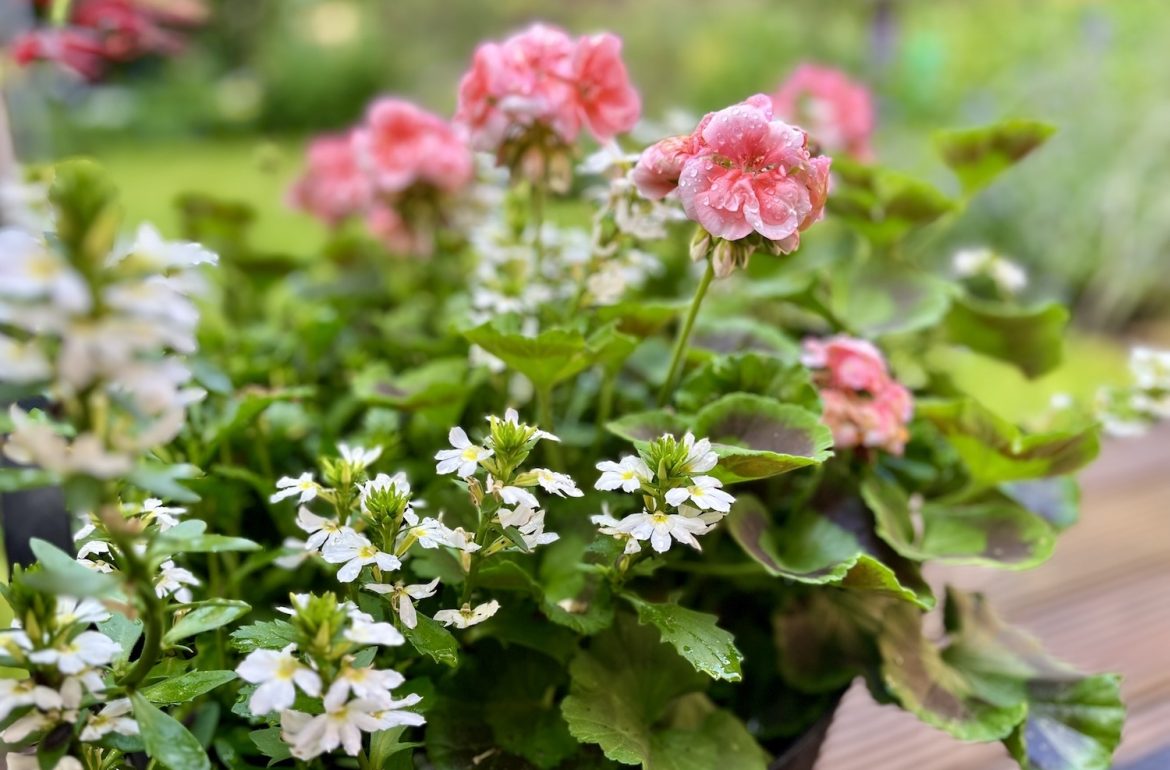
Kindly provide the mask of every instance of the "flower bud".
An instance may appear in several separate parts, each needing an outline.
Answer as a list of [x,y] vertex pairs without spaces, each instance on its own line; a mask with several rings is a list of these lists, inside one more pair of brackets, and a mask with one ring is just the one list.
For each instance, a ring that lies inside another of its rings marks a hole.
[[707,258],[711,251],[712,243],[711,235],[703,228],[699,227],[692,238],[690,246],[690,257],[692,261],[701,261]]
[[562,194],[569,192],[573,178],[573,166],[571,157],[567,148],[563,148],[552,151],[549,157],[547,169],[547,183],[550,190],[555,193]]

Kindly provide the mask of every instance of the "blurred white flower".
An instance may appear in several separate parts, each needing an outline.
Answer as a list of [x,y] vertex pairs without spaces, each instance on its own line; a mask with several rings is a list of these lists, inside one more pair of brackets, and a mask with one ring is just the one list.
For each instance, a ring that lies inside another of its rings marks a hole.
[[173,560],[166,560],[160,566],[160,573],[155,582],[156,594],[161,598],[168,596],[172,596],[181,603],[189,603],[192,599],[192,593],[186,586],[201,585],[200,581],[187,569],[176,566]]
[[346,639],[356,644],[367,645],[398,646],[405,643],[405,638],[392,624],[385,622],[376,622],[371,615],[355,610],[351,610],[349,616],[351,621],[350,625],[343,634]]
[[446,626],[452,626],[461,629],[483,622],[494,615],[499,609],[499,603],[494,599],[486,603],[478,605],[473,609],[470,604],[465,604],[459,609],[442,610],[435,613],[434,619]]
[[28,653],[29,660],[44,665],[55,665],[63,674],[78,674],[88,667],[108,665],[116,654],[122,649],[121,645],[99,631],[84,631],[75,637],[52,648],[38,649]]
[[139,725],[131,715],[131,705],[128,698],[121,698],[109,702],[99,711],[89,717],[80,735],[80,740],[88,742],[99,740],[110,732],[114,732],[124,735],[130,736],[139,734]]
[[299,495],[298,503],[303,504],[315,499],[320,490],[320,486],[315,481],[311,472],[306,471],[296,478],[285,476],[277,481],[276,486],[278,491],[271,495],[269,499],[270,503],[275,503],[285,499]]
[[303,505],[298,508],[295,524],[310,536],[304,544],[306,550],[318,550],[328,543],[333,541],[343,533],[353,531],[334,520],[319,516],[313,513]]
[[382,454],[382,447],[376,446],[369,449],[358,446],[350,446],[344,443],[340,443],[337,448],[343,460],[355,471],[364,470],[374,463]]
[[291,707],[295,701],[297,686],[308,695],[315,697],[320,696],[321,682],[319,674],[294,656],[295,644],[289,644],[280,651],[261,649],[254,650],[237,666],[236,672],[243,681],[259,685],[249,699],[249,709],[253,715],[261,716],[274,711],[282,711]]
[[0,382],[7,382],[19,384],[30,384],[48,380],[52,375],[52,368],[50,362],[38,347],[30,342],[21,342],[0,333]]

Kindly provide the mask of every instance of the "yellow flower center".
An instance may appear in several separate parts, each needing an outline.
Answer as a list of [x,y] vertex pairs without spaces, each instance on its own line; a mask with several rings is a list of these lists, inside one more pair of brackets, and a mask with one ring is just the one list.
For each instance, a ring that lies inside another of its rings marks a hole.
[[462,451],[461,456],[463,460],[473,462],[478,460],[479,453],[477,447],[468,447]]
[[298,661],[288,656],[280,662],[277,668],[276,677],[283,680],[291,680],[295,674],[299,667]]

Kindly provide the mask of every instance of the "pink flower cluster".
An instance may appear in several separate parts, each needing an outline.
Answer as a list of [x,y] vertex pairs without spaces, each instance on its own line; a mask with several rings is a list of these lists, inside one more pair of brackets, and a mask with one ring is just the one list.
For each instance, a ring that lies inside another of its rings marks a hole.
[[772,96],[773,109],[777,115],[804,128],[824,151],[845,154],[864,161],[872,160],[871,139],[875,123],[875,113],[871,92],[863,85],[855,82],[842,72],[835,69],[802,63]]
[[[16,38],[12,44],[12,56],[18,64],[26,65],[36,61],[51,61],[87,80],[93,81],[101,77],[109,63],[131,61],[151,54],[172,55],[182,52],[184,39],[172,27],[189,27],[202,21],[207,12],[202,0],[187,0],[165,4],[143,2],[139,0],[75,0],[72,5],[67,26],[61,28],[46,26],[35,29]],[[38,0],[37,5],[47,7],[49,0]]]
[[384,98],[371,105],[364,124],[345,134],[320,137],[309,146],[307,169],[292,187],[291,203],[335,227],[355,215],[365,217],[369,229],[395,251],[426,255],[433,249],[433,224],[442,217],[442,201],[466,188],[474,178],[473,157],[461,129],[409,102],[393,98]]
[[633,128],[640,115],[641,104],[638,92],[633,88],[621,55],[621,40],[608,32],[574,39],[558,27],[536,24],[500,43],[487,41],[476,49],[470,70],[465,74],[459,86],[457,120],[467,126],[476,149],[498,152],[505,143],[517,140],[522,142],[533,128],[543,128],[553,134],[564,146],[574,142],[585,125],[596,139],[604,141]]
[[800,233],[822,217],[828,190],[830,158],[810,155],[805,132],[773,117],[771,101],[766,95],[756,95],[743,102],[705,116],[690,136],[669,137],[648,148],[638,161],[633,178],[642,195],[656,200],[676,190],[686,213],[714,237],[733,241],[757,232],[777,252],[788,253],[799,245]]
[[910,391],[890,376],[885,360],[879,350],[867,341],[839,335],[823,340],[805,339],[802,361],[805,365],[818,370],[816,377],[824,409],[822,418],[832,431],[836,448],[864,447],[879,448],[894,454],[901,454],[908,438],[907,425],[913,413],[913,399]]

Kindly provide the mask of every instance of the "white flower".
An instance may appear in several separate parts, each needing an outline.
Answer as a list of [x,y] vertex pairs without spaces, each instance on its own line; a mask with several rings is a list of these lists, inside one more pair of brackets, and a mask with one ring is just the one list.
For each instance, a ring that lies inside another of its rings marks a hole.
[[537,511],[529,520],[518,528],[523,540],[529,549],[533,549],[540,545],[548,544],[557,541],[560,536],[556,533],[544,533],[544,511]]
[[311,512],[307,507],[301,506],[298,510],[295,524],[310,536],[303,546],[308,550],[318,550],[323,546],[334,541],[343,534],[354,531],[341,525],[337,521],[319,516]]
[[653,473],[647,465],[640,457],[629,455],[622,458],[619,462],[605,461],[598,463],[595,467],[603,473],[594,485],[597,490],[613,490],[619,488],[628,493],[638,492],[643,482],[648,482],[653,478]]
[[374,701],[385,702],[391,699],[390,691],[399,686],[405,681],[401,674],[392,670],[380,670],[369,667],[356,667],[346,664],[342,668],[328,690],[326,697],[338,701],[344,701],[351,691],[355,697]]
[[[516,409],[510,407],[506,409],[503,422],[519,427],[523,423],[520,423],[518,413]],[[533,427],[533,436],[539,439],[545,439],[558,442],[560,441],[559,437],[549,432]],[[498,418],[488,417],[489,422],[493,419]]]
[[149,223],[142,223],[138,228],[134,242],[123,252],[114,256],[112,261],[116,262],[130,256],[143,263],[146,268],[154,271],[163,272],[174,268],[185,269],[204,264],[217,264],[218,256],[197,243],[180,241],[169,241],[163,238],[157,229]]
[[290,644],[279,651],[263,649],[254,650],[238,665],[236,672],[244,681],[259,685],[249,699],[249,709],[252,714],[259,716],[275,711],[282,711],[291,707],[296,699],[295,689],[299,687],[306,694],[315,697],[321,694],[321,681],[319,675],[294,655],[295,644]]
[[311,556],[312,549],[308,549],[305,542],[297,539],[289,537],[284,539],[282,543],[282,548],[287,552],[272,561],[277,565],[285,569],[294,569],[299,566],[307,559]]
[[87,475],[102,479],[114,478],[128,473],[132,467],[132,460],[126,455],[109,451],[98,437],[91,433],[83,433],[70,442],[56,432],[52,426],[32,420],[31,416],[14,405],[8,411],[14,427],[3,445],[4,453],[15,462],[38,466],[52,472],[64,475],[76,474]]
[[437,520],[431,517],[420,519],[414,511],[408,509],[404,514],[404,521],[407,526],[400,535],[400,540],[409,537],[414,538],[423,549],[434,549],[447,544],[450,536],[450,530]]
[[357,578],[364,566],[372,564],[383,570],[389,571],[401,568],[401,562],[396,556],[382,552],[372,544],[368,538],[351,530],[342,533],[332,540],[326,543],[322,550],[322,555],[325,561],[332,564],[343,564],[336,575],[339,582],[348,583]]
[[411,487],[404,472],[399,472],[391,476],[380,472],[376,477],[360,485],[360,504],[363,511],[367,511],[367,499],[374,493],[387,491],[393,489],[396,494],[403,498],[409,500],[411,493]]
[[620,522],[609,514],[608,506],[603,503],[602,513],[591,516],[590,520],[599,527],[599,532],[624,542],[623,554],[632,554],[639,553],[641,549],[639,541],[628,532],[616,529]]
[[461,478],[469,477],[475,473],[478,465],[481,461],[493,455],[493,451],[471,443],[463,429],[459,427],[453,427],[449,433],[449,440],[453,448],[448,450],[441,450],[435,454],[435,459],[439,461],[435,469],[440,475],[454,472]]
[[[8,770],[40,770],[41,766],[35,754],[10,753],[6,755],[4,763]],[[74,757],[66,755],[58,759],[52,770],[86,770],[81,761]]]
[[29,653],[28,657],[31,661],[45,665],[55,665],[63,674],[76,674],[91,666],[103,666],[109,664],[122,647],[106,635],[96,631],[85,631],[59,647],[36,650]]
[[559,473],[543,468],[536,468],[530,471],[536,475],[536,480],[545,491],[560,496],[580,497],[584,494],[576,485],[575,481],[567,474]]
[[1139,346],[1132,349],[1130,356],[1129,366],[1138,387],[1143,390],[1170,390],[1170,350],[1159,350],[1143,346]]
[[157,498],[148,498],[143,503],[139,514],[148,521],[152,520],[159,525],[160,530],[165,531],[178,524],[178,516],[186,513],[187,509],[180,507],[171,507],[163,506],[161,500]]
[[91,305],[91,297],[89,289],[82,277],[40,238],[17,229],[1,229],[0,237],[0,297],[28,300],[47,299],[56,309],[71,314],[87,312]]
[[1018,293],[1026,287],[1028,282],[1028,276],[1024,269],[1017,264],[1005,258],[1000,257],[990,266],[989,273],[991,278],[1002,291],[1009,294]]
[[48,380],[52,375],[52,367],[46,356],[32,343],[24,343],[0,334],[0,381],[21,384],[29,384]]
[[346,702],[339,689],[338,694],[329,693],[324,700],[325,713],[314,716],[302,712],[289,710],[281,714],[282,739],[288,744],[294,757],[306,761],[341,747],[349,756],[356,756],[362,749],[362,732],[375,732],[399,725],[417,726],[426,723],[422,715],[398,709],[418,703],[421,699],[417,694],[398,701],[378,701],[360,698]]
[[454,626],[460,630],[482,622],[493,616],[499,609],[499,603],[494,599],[486,603],[481,604],[473,609],[470,604],[465,604],[458,610],[453,609],[437,611],[433,618],[445,626]]
[[501,484],[489,474],[486,485],[489,492],[498,494],[504,503],[510,505],[524,505],[534,508],[539,507],[539,502],[533,494],[524,488],[516,486],[505,486]]
[[735,498],[722,490],[722,483],[713,477],[707,476],[693,476],[689,486],[672,488],[666,492],[665,499],[668,504],[677,507],[689,500],[700,509],[728,512]]
[[687,448],[688,453],[680,470],[687,475],[701,474],[714,468],[718,461],[718,457],[712,449],[709,439],[703,439],[696,441],[692,433],[688,432],[684,435],[683,445]]
[[351,623],[349,627],[344,633],[344,638],[356,644],[366,645],[397,646],[405,644],[405,638],[392,624],[385,622],[376,622],[371,615],[354,609],[349,612]]
[[368,449],[358,446],[350,446],[344,443],[339,443],[338,449],[343,460],[354,470],[364,470],[374,463],[382,454],[382,447],[376,446]]
[[671,546],[673,539],[701,550],[701,547],[694,536],[708,532],[709,526],[698,518],[677,514],[667,514],[661,511],[653,513],[644,512],[627,516],[614,526],[615,531],[628,533],[634,538],[641,541],[649,540],[652,548],[659,553],[666,552]]
[[131,712],[131,705],[128,698],[121,698],[109,702],[96,714],[92,715],[87,722],[80,735],[81,741],[95,741],[112,732],[130,736],[139,734],[139,726],[133,717],[129,716]]
[[294,496],[299,495],[298,503],[303,504],[315,499],[320,489],[319,485],[314,481],[312,472],[305,472],[296,478],[285,476],[278,480],[276,484],[278,491],[269,497],[271,504]]
[[200,581],[187,569],[176,566],[173,560],[167,560],[160,565],[160,574],[155,583],[156,593],[160,598],[173,595],[176,600],[182,603],[191,602],[192,594],[186,585],[200,585]]
[[481,546],[474,542],[474,535],[466,531],[461,527],[446,530],[446,539],[444,544],[467,553],[471,553],[480,550]]
[[5,678],[0,680],[0,722],[5,721],[13,711],[26,706],[32,705],[42,711],[57,709],[62,707],[62,699],[58,691],[46,686],[38,684],[30,678],[22,680],[18,679]]
[[440,578],[436,578],[428,583],[422,584],[405,585],[400,582],[392,585],[375,583],[367,584],[363,587],[375,593],[389,596],[390,605],[398,614],[405,626],[414,629],[417,625],[417,616],[413,600],[428,598],[435,595]]
[[963,249],[955,253],[952,264],[956,275],[969,278],[982,275],[991,279],[997,287],[1006,293],[1015,293],[1026,287],[1028,279],[1025,271],[1017,264],[986,247]]
[[110,614],[98,600],[91,598],[80,599],[61,595],[57,597],[55,614],[58,625],[63,626],[79,623],[87,625],[104,621],[110,618]]

